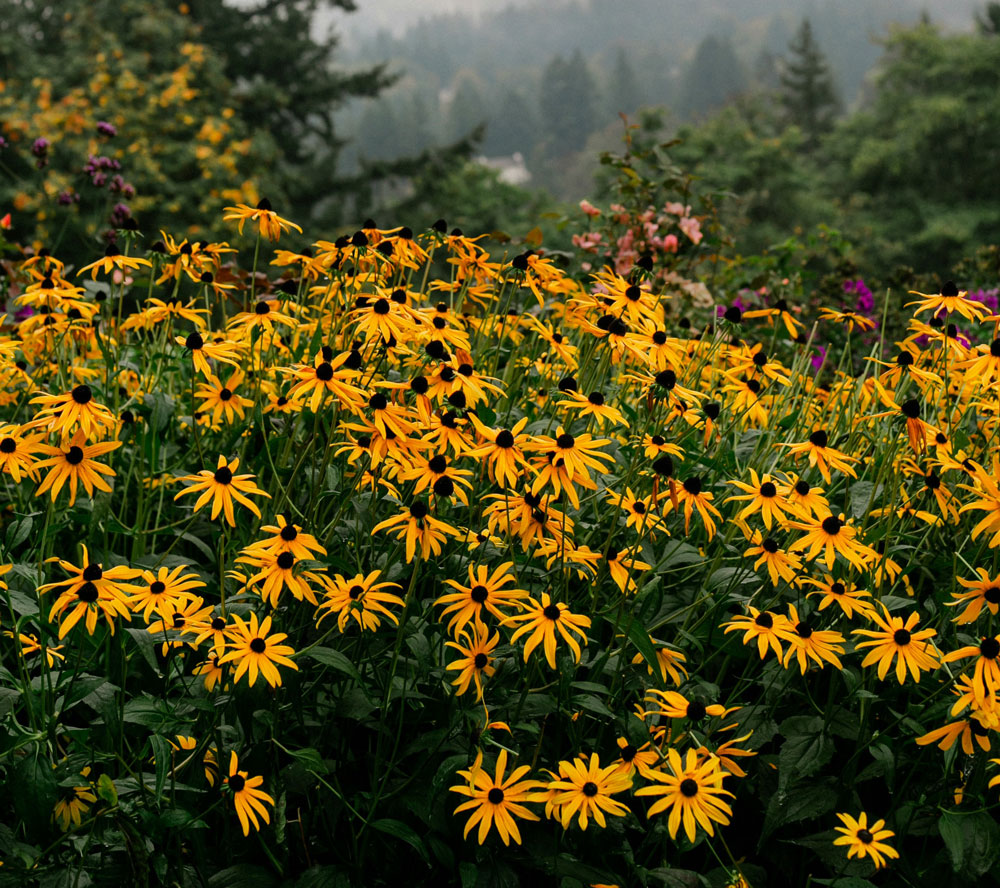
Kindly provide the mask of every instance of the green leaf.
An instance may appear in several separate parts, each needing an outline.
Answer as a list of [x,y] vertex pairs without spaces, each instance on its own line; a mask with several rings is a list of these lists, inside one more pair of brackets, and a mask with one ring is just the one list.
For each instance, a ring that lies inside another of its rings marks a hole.
[[938,828],[948,850],[954,871],[969,878],[978,878],[987,872],[1000,854],[1000,828],[989,814],[981,811],[968,814],[953,810],[943,813],[938,822]]
[[341,652],[334,649],[322,647],[317,647],[306,652],[305,656],[314,660],[323,665],[328,666],[349,676],[360,683],[361,676],[351,661]]
[[16,813],[27,827],[29,841],[32,837],[31,833],[43,833],[47,831],[49,821],[59,797],[59,793],[54,771],[46,756],[36,747],[36,751],[30,752],[12,768],[9,783],[10,796],[13,800]]
[[14,549],[23,543],[30,534],[34,523],[32,515],[11,523],[6,535],[6,546],[8,550]]
[[829,737],[822,732],[823,722],[822,717],[797,716],[785,720],[781,726],[781,733],[787,738],[781,748],[779,755],[779,785],[785,787],[796,777],[806,777],[816,772],[829,761],[833,754],[834,746]]
[[427,849],[420,837],[410,826],[400,821],[392,819],[380,819],[370,824],[374,829],[404,841],[416,850],[424,860],[429,862]]
[[831,879],[821,879],[813,878],[812,883],[829,886],[829,888],[876,888],[875,884],[866,879],[854,876],[850,877],[842,877]]
[[298,762],[302,764],[306,769],[320,775],[323,775],[329,772],[329,768],[318,751],[314,748],[306,748],[299,750],[294,750],[286,749],[287,753]]
[[780,789],[773,794],[768,802],[760,840],[761,844],[777,828],[786,824],[819,817],[833,810],[836,804],[837,793],[830,785],[818,783],[797,783],[793,787]]
[[637,620],[630,620],[628,627],[628,638],[632,643],[652,670],[654,675],[658,675],[660,670],[656,650],[643,624]]
[[108,774],[102,773],[99,778],[96,785],[97,795],[111,806],[117,805],[118,799],[118,795],[114,783]]
[[172,748],[168,740],[160,735],[155,734],[150,736],[149,740],[155,760],[155,795],[159,800],[172,764]]
[[275,888],[278,884],[277,878],[264,868],[246,864],[239,864],[220,871],[211,876],[208,881],[209,888]]
[[0,687],[0,719],[2,719],[12,710],[14,705],[21,697],[21,693],[17,690],[10,688],[4,688]]

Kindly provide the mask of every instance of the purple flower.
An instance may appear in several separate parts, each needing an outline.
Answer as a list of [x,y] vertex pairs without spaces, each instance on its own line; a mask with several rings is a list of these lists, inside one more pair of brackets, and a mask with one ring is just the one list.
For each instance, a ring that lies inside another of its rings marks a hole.
[[99,121],[96,126],[97,132],[101,135],[111,137],[117,135],[117,130],[112,124],[106,121]]
[[61,191],[57,197],[57,203],[63,206],[67,206],[79,200],[79,197],[72,189]]
[[116,228],[122,228],[127,220],[131,217],[131,209],[127,204],[119,203],[113,207],[110,217],[112,225]]
[[1,136],[0,137],[0,149],[2,149],[8,147],[8,143],[6,139]]
[[817,352],[811,359],[811,364],[814,369],[819,370],[822,366],[825,360],[827,351],[825,346],[816,346]]
[[38,138],[33,142],[31,150],[32,154],[39,158],[44,158],[47,154],[50,144],[48,140],[44,138]]

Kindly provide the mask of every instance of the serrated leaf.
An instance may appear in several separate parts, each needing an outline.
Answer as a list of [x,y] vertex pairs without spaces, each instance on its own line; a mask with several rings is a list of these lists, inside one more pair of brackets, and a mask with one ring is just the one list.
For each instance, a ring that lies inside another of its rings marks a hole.
[[837,792],[828,785],[816,783],[799,783],[789,789],[780,789],[773,794],[768,802],[760,840],[761,844],[777,828],[786,824],[816,818],[833,810],[836,804]]

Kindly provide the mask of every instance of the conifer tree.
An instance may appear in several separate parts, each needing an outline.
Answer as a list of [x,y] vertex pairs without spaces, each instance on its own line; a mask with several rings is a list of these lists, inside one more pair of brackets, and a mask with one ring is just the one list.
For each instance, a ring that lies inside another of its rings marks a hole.
[[828,63],[814,37],[809,19],[804,19],[796,35],[788,46],[792,56],[784,61],[780,77],[781,86],[780,99],[787,123],[799,126],[804,136],[804,146],[808,149],[814,148],[822,135],[832,129],[833,122],[840,109],[840,102]]

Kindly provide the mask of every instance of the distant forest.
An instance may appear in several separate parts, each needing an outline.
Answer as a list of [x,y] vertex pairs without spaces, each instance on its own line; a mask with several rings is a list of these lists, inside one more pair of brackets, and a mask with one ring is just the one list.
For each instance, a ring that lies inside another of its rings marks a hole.
[[862,102],[867,75],[879,59],[890,23],[913,24],[922,17],[921,5],[913,0],[843,0],[837,3],[745,2],[738,6],[718,1],[697,4],[648,0],[631,0],[624,15],[620,4],[604,0],[582,4],[543,4],[497,10],[478,18],[463,14],[440,15],[421,21],[397,37],[385,32],[343,46],[345,60],[361,64],[377,58],[399,75],[396,84],[376,99],[353,102],[340,113],[340,130],[352,139],[343,161],[387,161],[455,140],[485,125],[479,153],[490,158],[521,154],[532,186],[544,188],[558,200],[578,199],[590,190],[598,151],[613,146],[621,134],[620,113],[632,115],[642,107],[664,108],[669,128],[701,120],[739,97],[779,89],[791,42],[803,18],[808,17],[817,44],[828,64],[839,107],[844,111]]

